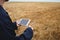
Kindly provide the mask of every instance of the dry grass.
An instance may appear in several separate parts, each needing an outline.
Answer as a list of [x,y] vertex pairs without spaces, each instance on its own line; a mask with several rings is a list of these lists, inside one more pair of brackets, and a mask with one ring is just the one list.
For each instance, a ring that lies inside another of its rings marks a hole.
[[[31,19],[31,23],[30,24],[34,29],[34,35],[32,40],[60,40],[60,3],[5,3],[4,5],[6,9],[9,13],[10,17],[11,15],[12,21],[14,21],[21,18],[30,18]],[[19,26],[19,30],[17,31],[18,35],[21,31],[21,30],[25,29],[21,27],[21,29]]]

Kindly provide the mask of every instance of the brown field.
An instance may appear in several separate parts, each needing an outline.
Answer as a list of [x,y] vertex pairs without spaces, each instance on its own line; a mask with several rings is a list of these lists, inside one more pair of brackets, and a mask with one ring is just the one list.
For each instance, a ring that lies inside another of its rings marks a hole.
[[[22,18],[30,18],[31,19],[31,23],[30,24],[34,29],[34,35],[32,39],[33,40],[60,40],[60,3],[5,3],[4,5],[6,9],[9,13],[9,14],[11,17],[12,21],[15,21]],[[24,28],[20,27],[19,27],[17,31],[17,34],[20,34]]]

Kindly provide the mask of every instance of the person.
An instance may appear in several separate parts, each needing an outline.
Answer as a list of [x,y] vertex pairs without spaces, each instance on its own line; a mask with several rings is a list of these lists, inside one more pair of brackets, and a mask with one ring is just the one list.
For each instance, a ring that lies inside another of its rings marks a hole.
[[0,40],[31,40],[33,36],[33,31],[32,27],[27,27],[27,28],[21,35],[17,36],[16,35],[15,30],[19,29],[18,28],[18,23],[16,22],[12,22],[12,19],[11,21],[10,17],[6,11],[3,7],[4,2],[10,1],[8,0],[0,0]]

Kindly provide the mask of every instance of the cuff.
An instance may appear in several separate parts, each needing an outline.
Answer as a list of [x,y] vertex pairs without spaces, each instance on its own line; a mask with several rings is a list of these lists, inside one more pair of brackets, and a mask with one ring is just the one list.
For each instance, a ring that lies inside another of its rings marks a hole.
[[24,32],[23,34],[26,39],[27,40],[28,40],[32,39],[33,35],[33,31],[29,26]]
[[17,30],[18,29],[16,23],[17,22],[13,22],[14,29]]

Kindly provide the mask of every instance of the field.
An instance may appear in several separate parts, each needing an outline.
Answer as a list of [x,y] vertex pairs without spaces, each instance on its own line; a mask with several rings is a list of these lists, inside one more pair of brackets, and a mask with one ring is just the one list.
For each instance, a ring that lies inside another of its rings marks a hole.
[[[10,2],[12,3],[5,3],[4,6],[7,11],[8,11],[11,18],[13,22],[22,18],[27,18],[31,19],[31,23],[30,24],[34,29],[34,35],[32,39],[33,40],[60,40],[60,3],[41,3],[43,2],[39,3],[18,3],[14,2],[16,3]],[[18,35],[22,33],[24,32],[22,31],[26,29],[25,28],[19,27],[17,31],[16,32]]]

